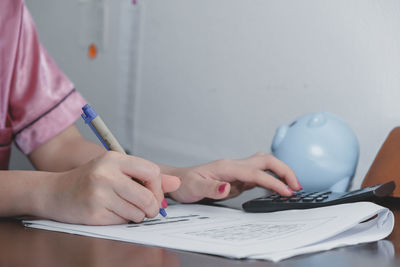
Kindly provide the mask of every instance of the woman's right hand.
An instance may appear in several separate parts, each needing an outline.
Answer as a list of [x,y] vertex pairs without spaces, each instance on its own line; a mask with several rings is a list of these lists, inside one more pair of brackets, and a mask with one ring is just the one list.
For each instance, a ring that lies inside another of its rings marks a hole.
[[[141,222],[145,217],[150,218],[157,216],[161,207],[165,208],[166,202],[163,194],[174,191],[180,186],[180,178],[173,176],[160,174],[160,169],[157,165],[144,159],[115,152],[107,152],[101,156],[75,169],[57,174],[55,178],[48,182],[38,194],[43,194],[42,200],[39,206],[41,210],[35,213],[41,216],[63,222],[96,225],[122,224],[130,221]],[[132,179],[132,177],[143,182],[143,186]]]

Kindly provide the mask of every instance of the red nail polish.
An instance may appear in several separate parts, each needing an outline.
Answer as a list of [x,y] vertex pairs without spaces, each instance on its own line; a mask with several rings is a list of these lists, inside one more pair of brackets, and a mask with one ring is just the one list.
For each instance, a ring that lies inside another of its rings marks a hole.
[[297,181],[298,185],[300,188],[301,191],[303,188],[299,182],[300,181]]
[[225,188],[227,184],[222,184],[224,185],[220,185],[218,189],[219,192],[222,193],[225,191]]
[[164,209],[168,207],[168,204],[165,198],[164,198],[162,202],[161,203],[162,208],[164,208]]

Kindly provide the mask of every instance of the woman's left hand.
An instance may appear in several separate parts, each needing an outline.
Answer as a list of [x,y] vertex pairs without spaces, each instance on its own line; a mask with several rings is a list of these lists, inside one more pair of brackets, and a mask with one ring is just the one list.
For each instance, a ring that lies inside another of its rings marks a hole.
[[[221,199],[235,197],[245,190],[258,186],[272,190],[283,196],[289,196],[293,195],[293,191],[301,190],[302,188],[298,181],[294,172],[285,164],[273,156],[259,152],[251,157],[237,160],[222,159],[207,164],[186,168],[177,168],[170,171],[169,174],[177,176],[181,179],[182,183],[178,190],[168,194],[174,199],[180,202],[187,203],[200,201],[204,198]],[[265,172],[270,171],[277,175],[279,179]]]

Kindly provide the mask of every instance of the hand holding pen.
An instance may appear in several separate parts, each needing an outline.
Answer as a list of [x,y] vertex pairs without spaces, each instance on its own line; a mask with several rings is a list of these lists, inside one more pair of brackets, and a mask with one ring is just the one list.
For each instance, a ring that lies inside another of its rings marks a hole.
[[[157,165],[144,159],[112,151],[108,151],[76,168],[63,172],[38,172],[38,176],[45,181],[36,188],[34,194],[41,196],[39,202],[32,203],[35,208],[32,213],[37,216],[68,223],[94,225],[101,225],[124,224],[132,221],[139,224],[145,218],[153,218],[159,213],[161,198],[156,196],[157,191],[162,198],[162,192],[168,193],[176,190],[181,183],[178,177],[160,174],[160,170]],[[133,181],[132,176],[143,182],[145,186]]]
[[[82,109],[84,113],[82,117],[96,135],[106,149],[118,152],[122,154],[126,154],[124,150],[111,132],[100,117],[94,110],[94,109],[87,104]],[[152,192],[159,203],[161,203],[161,207],[158,212],[164,217],[166,216],[165,208],[167,207],[167,203],[164,197],[162,187],[161,178],[157,179],[148,179],[149,174],[147,173],[149,170],[157,172],[159,177],[161,177],[160,171],[158,167],[154,164],[151,166],[146,166],[146,164],[137,165],[143,167],[138,173],[131,175],[132,179],[137,182],[132,186],[136,187],[141,186],[146,188]],[[126,192],[126,196],[124,198],[131,202],[129,198],[129,192]],[[131,155],[126,157],[132,157]],[[144,190],[143,194],[146,194]]]

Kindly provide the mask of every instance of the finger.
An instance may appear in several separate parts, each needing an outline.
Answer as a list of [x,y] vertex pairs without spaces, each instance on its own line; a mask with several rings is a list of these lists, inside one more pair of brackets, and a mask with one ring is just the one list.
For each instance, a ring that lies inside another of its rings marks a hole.
[[150,218],[154,217],[158,214],[161,202],[156,199],[152,191],[134,181],[130,177],[124,176],[126,177],[117,177],[119,180],[119,182],[113,185],[114,192],[120,197],[138,208],[143,211],[146,217]]
[[254,182],[259,186],[272,190],[283,196],[292,196],[294,193],[287,185],[278,179],[270,175],[263,171],[259,171],[254,175],[253,182]]
[[146,182],[150,181],[160,175],[160,168],[156,164],[144,159],[137,157],[116,152],[111,151],[107,152],[107,157],[112,159],[112,161],[117,162],[120,169],[123,173],[129,176],[137,179],[141,181]]
[[200,196],[215,199],[222,199],[228,196],[231,188],[230,184],[226,182],[222,182],[210,179],[196,179],[194,186],[196,189],[196,194],[199,194]]
[[120,216],[111,211],[107,211],[109,212],[109,220],[108,218],[107,223],[103,223],[100,225],[116,225],[125,224],[129,222],[128,220]]
[[128,222],[126,219],[118,215],[112,211],[108,209],[106,209],[100,213],[97,213],[94,217],[90,217],[86,219],[79,223],[82,223],[88,225],[110,225],[123,224]]
[[246,183],[255,184],[259,186],[273,190],[280,194],[285,196],[289,196],[293,194],[293,191],[286,186],[283,182],[268,174],[261,169],[259,169],[242,164],[241,164],[236,161],[232,161],[229,165],[229,168],[223,166],[222,168],[227,176]]
[[122,218],[128,221],[132,221],[136,223],[139,223],[143,221],[145,217],[146,216],[144,212],[137,207],[131,203],[128,202],[124,199],[117,195],[115,195],[115,196],[111,201],[110,199],[109,209],[117,215]]
[[181,184],[181,181],[179,177],[163,174],[161,175],[162,179],[162,190],[165,194],[166,193],[172,192],[177,190]]
[[278,176],[284,180],[285,180],[288,185],[294,190],[301,190],[302,188],[295,174],[291,168],[283,162],[275,157],[271,155],[264,154],[260,152],[252,156],[243,160],[242,161],[256,168],[264,170],[269,170],[273,172]]
[[125,174],[131,177],[139,180],[143,182],[144,186],[150,190],[154,195],[157,200],[158,205],[160,208],[161,203],[164,199],[164,196],[161,185],[160,168],[155,164],[151,162],[141,158],[128,155],[124,155],[119,153],[116,153],[115,157],[118,157],[118,163],[121,171]]

